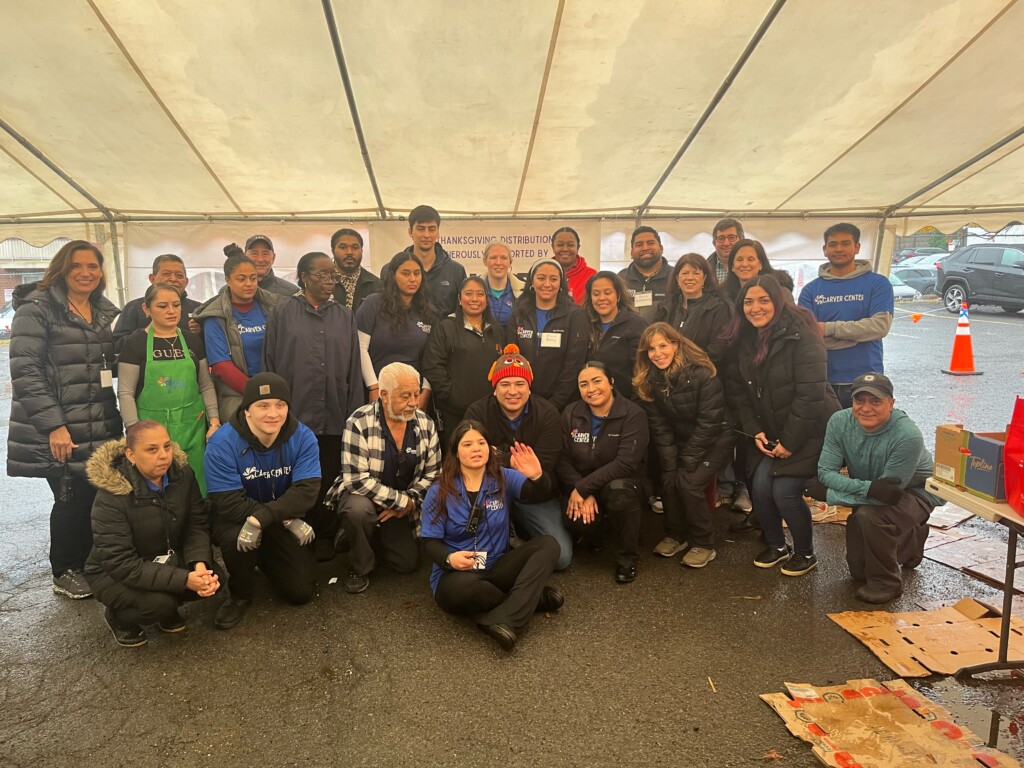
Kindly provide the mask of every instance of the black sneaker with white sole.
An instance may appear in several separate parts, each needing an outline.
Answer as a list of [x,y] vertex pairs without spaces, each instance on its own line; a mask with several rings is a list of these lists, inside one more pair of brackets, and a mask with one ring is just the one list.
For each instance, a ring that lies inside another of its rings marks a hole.
[[760,568],[771,568],[790,557],[790,550],[786,547],[778,548],[768,547],[756,556],[754,560],[754,565]]
[[790,576],[802,576],[817,567],[818,563],[816,556],[813,554],[807,555],[797,554],[793,554],[783,565],[780,570],[783,575]]
[[118,621],[107,608],[104,618],[113,635],[115,640],[119,646],[128,648],[133,647],[138,647],[146,644],[148,640],[141,626]]
[[86,580],[83,571],[69,569],[58,576],[54,576],[52,589],[54,593],[63,595],[71,599],[84,599],[92,597],[92,591]]

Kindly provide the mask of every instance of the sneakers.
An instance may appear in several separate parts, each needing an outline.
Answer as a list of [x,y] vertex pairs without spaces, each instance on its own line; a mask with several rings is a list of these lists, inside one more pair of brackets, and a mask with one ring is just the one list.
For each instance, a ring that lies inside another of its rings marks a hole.
[[760,568],[771,568],[780,562],[790,558],[790,552],[788,547],[776,548],[772,547],[768,547],[756,556],[754,560],[754,565]]
[[111,613],[108,608],[104,615],[105,621],[112,633],[115,640],[119,646],[128,648],[133,647],[138,647],[147,644],[148,640],[141,626],[118,621]]
[[652,512],[656,514],[664,514],[664,506],[661,497],[655,496],[649,496],[648,502]]
[[752,512],[752,503],[748,492],[745,487],[740,487],[732,501],[733,507],[737,510],[748,513]]
[[549,586],[545,586],[536,607],[535,611],[542,613],[556,612],[564,605],[564,598],[558,590]]
[[788,576],[802,576],[817,567],[818,563],[816,556],[812,554],[811,555],[793,554],[783,565],[781,569],[782,574]]
[[742,520],[730,524],[729,530],[735,533],[743,533],[755,531],[760,529],[760,524],[756,514],[752,512],[748,512]]
[[347,593],[356,594],[364,592],[369,587],[369,579],[367,575],[362,575],[351,570],[345,580],[344,587]]
[[181,616],[180,612],[176,611],[172,616],[160,622],[158,626],[161,632],[172,634],[184,631],[187,627],[185,619]]
[[703,568],[710,562],[716,558],[716,550],[694,546],[682,557],[682,564],[692,568]]
[[53,584],[52,589],[54,593],[63,595],[73,600],[83,599],[92,597],[92,591],[85,578],[84,571],[68,569],[63,574],[53,577]]
[[657,555],[668,558],[686,550],[688,546],[688,542],[680,542],[671,537],[665,537],[657,544],[653,551]]
[[245,599],[230,597],[221,605],[216,614],[214,624],[217,629],[226,630],[230,630],[240,623],[251,604],[251,599]]
[[716,494],[716,508],[732,506],[734,497],[731,491],[718,490]]
[[628,584],[635,580],[637,575],[637,568],[636,564],[621,564],[616,567],[614,579],[617,584]]

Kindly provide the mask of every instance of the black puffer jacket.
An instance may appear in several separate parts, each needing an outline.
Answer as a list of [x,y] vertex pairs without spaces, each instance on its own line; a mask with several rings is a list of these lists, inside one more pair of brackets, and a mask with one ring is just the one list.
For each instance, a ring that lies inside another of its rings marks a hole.
[[[826,380],[826,353],[823,340],[811,327],[803,324],[786,308],[783,314],[771,332],[766,358],[758,368],[753,367],[754,341],[749,337],[741,337],[733,347],[725,378],[730,404],[741,429],[752,436],[762,432],[770,439],[781,441],[783,447],[792,452],[791,457],[773,459],[772,476],[810,477],[815,476],[828,418],[839,409],[839,403]],[[763,456],[758,450],[754,455]]]
[[[206,501],[202,497],[192,469],[188,467],[186,455],[175,444],[174,460],[168,473],[168,484],[162,494],[152,491],[137,470],[127,461],[125,440],[107,442],[95,452],[87,464],[88,479],[98,490],[92,509],[93,548],[86,563],[86,578],[100,600],[104,591],[117,584],[141,590],[179,594],[185,592],[189,570],[199,561],[213,567]],[[165,554],[172,549],[175,554],[167,564],[155,563],[154,558]]]
[[472,327],[467,327],[461,308],[454,314],[433,325],[422,356],[422,374],[430,383],[436,408],[440,412],[444,430],[449,433],[464,416],[470,405],[492,393],[492,388],[488,378],[490,368],[504,347],[504,331],[500,324],[493,322],[486,324],[482,334]]
[[657,449],[662,471],[694,470],[701,461],[720,460],[730,452],[735,442],[733,427],[728,414],[723,386],[719,378],[704,366],[689,365],[683,367],[677,374],[666,377],[661,371],[651,370],[652,401],[642,401],[647,413],[651,437]]
[[8,447],[7,470],[9,476],[56,477],[62,473],[64,466],[53,459],[49,446],[49,433],[62,426],[67,427],[75,445],[69,464],[72,475],[85,476],[85,460],[103,443],[122,434],[123,427],[113,386],[102,387],[101,370],[116,371],[111,325],[119,311],[109,300],[95,292],[91,298],[93,321],[92,326],[67,309],[67,295],[64,286],[36,289],[36,283],[16,287],[13,301],[16,311],[12,325],[10,352],[10,368],[13,390]]
[[[534,377],[531,392],[545,398],[560,411],[568,404],[578,398],[577,376],[586,360],[590,327],[586,313],[565,295],[561,295],[556,305],[551,311],[542,334],[538,329],[535,309],[525,298],[525,294],[519,300],[507,328],[507,340],[517,345],[525,358],[530,362]],[[546,338],[552,342],[552,346],[543,346],[542,341]]]
[[[730,273],[725,282],[720,285],[719,290],[719,294],[731,307],[735,308],[735,304],[738,294],[742,287],[733,273]],[[774,277],[779,283],[781,287],[787,290],[792,294],[795,285],[792,276],[785,270],[773,268],[770,272],[761,271],[758,276],[769,274]]]
[[708,291],[700,299],[688,301],[684,310],[681,293],[674,291],[657,310],[656,320],[667,322],[707,353],[716,366],[720,365],[726,356],[725,344],[720,337],[729,324],[732,314],[731,306],[716,292]]
[[[607,368],[610,375],[614,380],[615,389],[629,399],[633,399],[632,377],[640,338],[647,324],[644,318],[636,311],[624,307],[617,314],[611,325],[595,345],[592,340],[588,358],[602,362]],[[579,369],[572,373],[578,382]]]
[[610,482],[617,479],[635,479],[641,476],[640,468],[646,458],[649,440],[647,420],[642,408],[621,396],[617,396],[596,438],[592,433],[592,413],[589,405],[581,401],[568,405],[562,416],[564,448],[558,463],[557,474],[562,483],[575,489],[584,498],[596,495]]

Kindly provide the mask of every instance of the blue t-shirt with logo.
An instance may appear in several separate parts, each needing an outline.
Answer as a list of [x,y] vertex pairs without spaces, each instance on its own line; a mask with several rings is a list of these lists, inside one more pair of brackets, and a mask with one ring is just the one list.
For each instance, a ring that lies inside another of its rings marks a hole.
[[240,434],[231,422],[214,432],[207,444],[204,459],[204,467],[208,492],[228,492],[243,489],[250,498],[261,503],[266,503],[282,496],[296,481],[321,477],[318,443],[311,430],[300,422],[290,437],[280,445],[264,450],[257,450]]
[[[251,377],[262,371],[263,349],[267,323],[267,317],[262,307],[258,302],[254,302],[249,310],[244,312],[232,305],[232,313],[241,338],[244,358],[247,366],[247,374]],[[231,361],[229,346],[223,326],[214,319],[203,323],[204,340],[206,348],[208,364],[212,366],[217,363]]]

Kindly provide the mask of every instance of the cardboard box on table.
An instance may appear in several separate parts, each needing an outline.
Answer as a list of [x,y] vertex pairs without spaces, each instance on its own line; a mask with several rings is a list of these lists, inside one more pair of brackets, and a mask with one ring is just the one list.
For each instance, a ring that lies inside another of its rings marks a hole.
[[978,433],[967,432],[968,436],[963,485],[969,493],[993,502],[1001,502],[1006,500],[1004,453],[1007,432]]
[[946,424],[937,426],[934,459],[934,477],[941,482],[954,486],[962,486],[964,478],[968,433],[961,424]]

